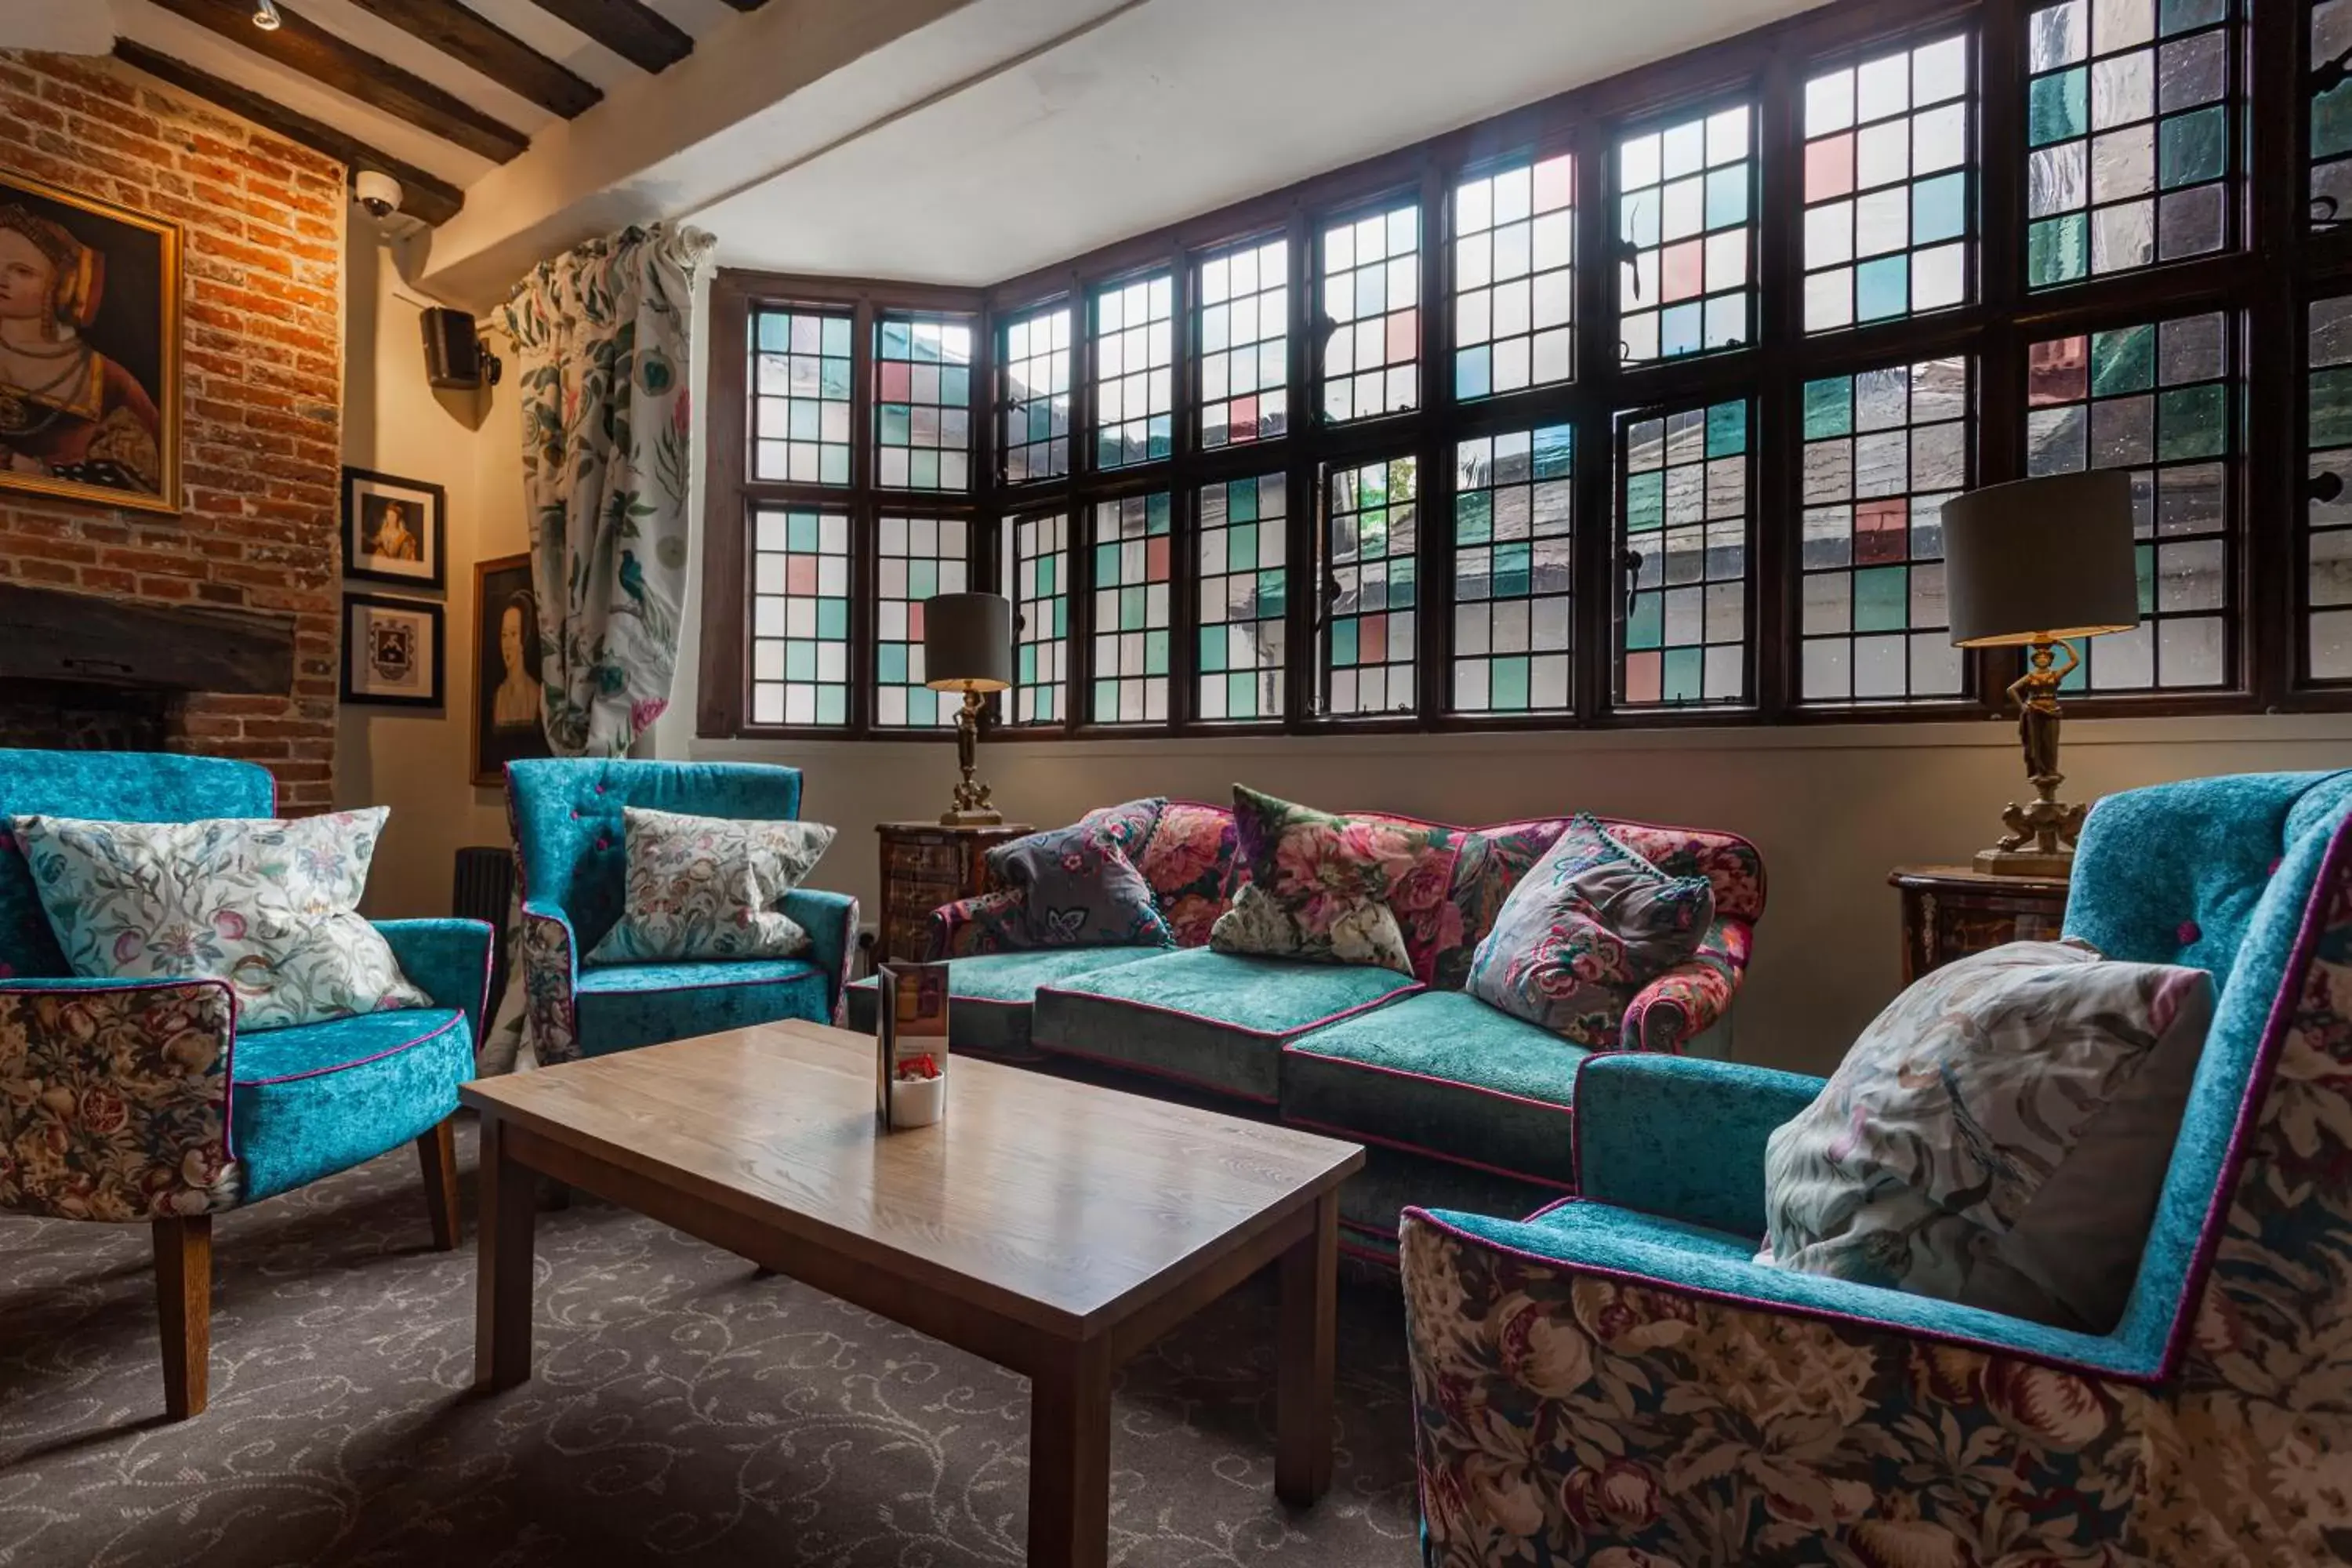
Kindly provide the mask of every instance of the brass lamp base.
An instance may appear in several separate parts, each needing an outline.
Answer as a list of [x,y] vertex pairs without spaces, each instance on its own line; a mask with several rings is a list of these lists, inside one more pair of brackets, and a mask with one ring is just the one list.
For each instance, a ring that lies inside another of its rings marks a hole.
[[[2009,803],[2001,815],[2008,832],[1993,847],[1979,852],[1974,859],[1978,870],[2002,875],[2062,878],[2071,875],[2074,849],[2087,812],[2085,804],[2060,802],[2056,794],[2065,778],[2058,770],[2061,710],[2057,694],[2063,681],[2080,661],[2069,644],[2060,639],[2043,638],[2032,643],[2026,673],[2008,689],[2020,701],[2019,731],[2026,769],[2036,797],[2026,804]],[[2063,653],[2065,664],[2057,665],[2057,655]]]
[[952,795],[953,805],[939,816],[940,825],[950,826],[979,826],[1002,825],[1003,814],[992,806],[991,787],[975,780],[978,721],[983,701],[979,690],[967,689],[956,717],[958,758],[961,778]]
[[1001,825],[1004,819],[1001,812],[992,807],[982,807],[975,810],[952,809],[940,813],[939,819],[940,825],[948,826],[982,826]]

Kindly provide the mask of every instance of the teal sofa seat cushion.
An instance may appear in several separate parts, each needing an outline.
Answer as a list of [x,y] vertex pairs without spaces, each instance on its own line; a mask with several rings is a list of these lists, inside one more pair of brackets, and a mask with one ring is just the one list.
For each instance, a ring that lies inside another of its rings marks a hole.
[[1267,1105],[1278,1100],[1281,1047],[1297,1036],[1420,991],[1419,984],[1393,971],[1370,967],[1307,963],[1195,948],[1089,973],[1038,990],[1031,1037],[1038,1047],[1198,1085]]
[[1460,991],[1428,991],[1306,1035],[1291,1043],[1281,1055],[1280,1103],[1285,1121],[1390,1144],[1518,1179],[1570,1189],[1575,1182],[1570,1110],[1578,1068],[1591,1052]]
[[[949,961],[950,1005],[949,1028],[951,1049],[1004,1058],[1034,1057],[1031,1037],[1033,1005],[1038,989],[1094,972],[1164,956],[1167,948],[1103,946],[1032,950],[975,955]],[[869,976],[849,986],[848,1027],[871,1033],[877,1026],[877,982]]]
[[586,965],[581,968],[574,1001],[583,1054],[596,1055],[784,1019],[831,1023],[827,975],[818,966],[802,958]]
[[457,1109],[457,1088],[472,1075],[474,1041],[463,1009],[420,1008],[379,1012],[278,1029],[237,1033],[231,1055],[230,1150],[242,1169],[240,1202],[257,1202],[363,1162],[425,1133]]

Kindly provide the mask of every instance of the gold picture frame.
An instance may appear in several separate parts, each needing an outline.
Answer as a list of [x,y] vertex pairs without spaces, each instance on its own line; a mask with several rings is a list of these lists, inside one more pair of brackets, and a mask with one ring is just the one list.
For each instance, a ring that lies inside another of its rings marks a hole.
[[181,226],[0,167],[0,489],[68,498],[117,508],[170,513],[182,511],[181,300],[184,286]]

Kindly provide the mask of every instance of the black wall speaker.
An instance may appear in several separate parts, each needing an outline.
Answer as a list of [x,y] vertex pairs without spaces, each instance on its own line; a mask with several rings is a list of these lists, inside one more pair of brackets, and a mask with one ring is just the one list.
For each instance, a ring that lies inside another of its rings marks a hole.
[[427,308],[421,312],[421,324],[429,384],[438,389],[474,390],[497,382],[499,372],[496,359],[486,353],[477,331],[473,316],[463,310],[446,308]]

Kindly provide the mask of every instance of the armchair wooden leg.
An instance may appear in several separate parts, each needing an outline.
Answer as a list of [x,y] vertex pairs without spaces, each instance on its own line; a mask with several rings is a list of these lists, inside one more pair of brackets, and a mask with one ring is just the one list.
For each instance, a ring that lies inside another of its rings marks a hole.
[[453,1118],[446,1118],[415,1141],[426,1196],[435,1249],[444,1251],[455,1250],[460,1239],[459,1201]]
[[211,1215],[156,1219],[152,1224],[167,1415],[172,1421],[183,1420],[204,1412],[208,1395]]

